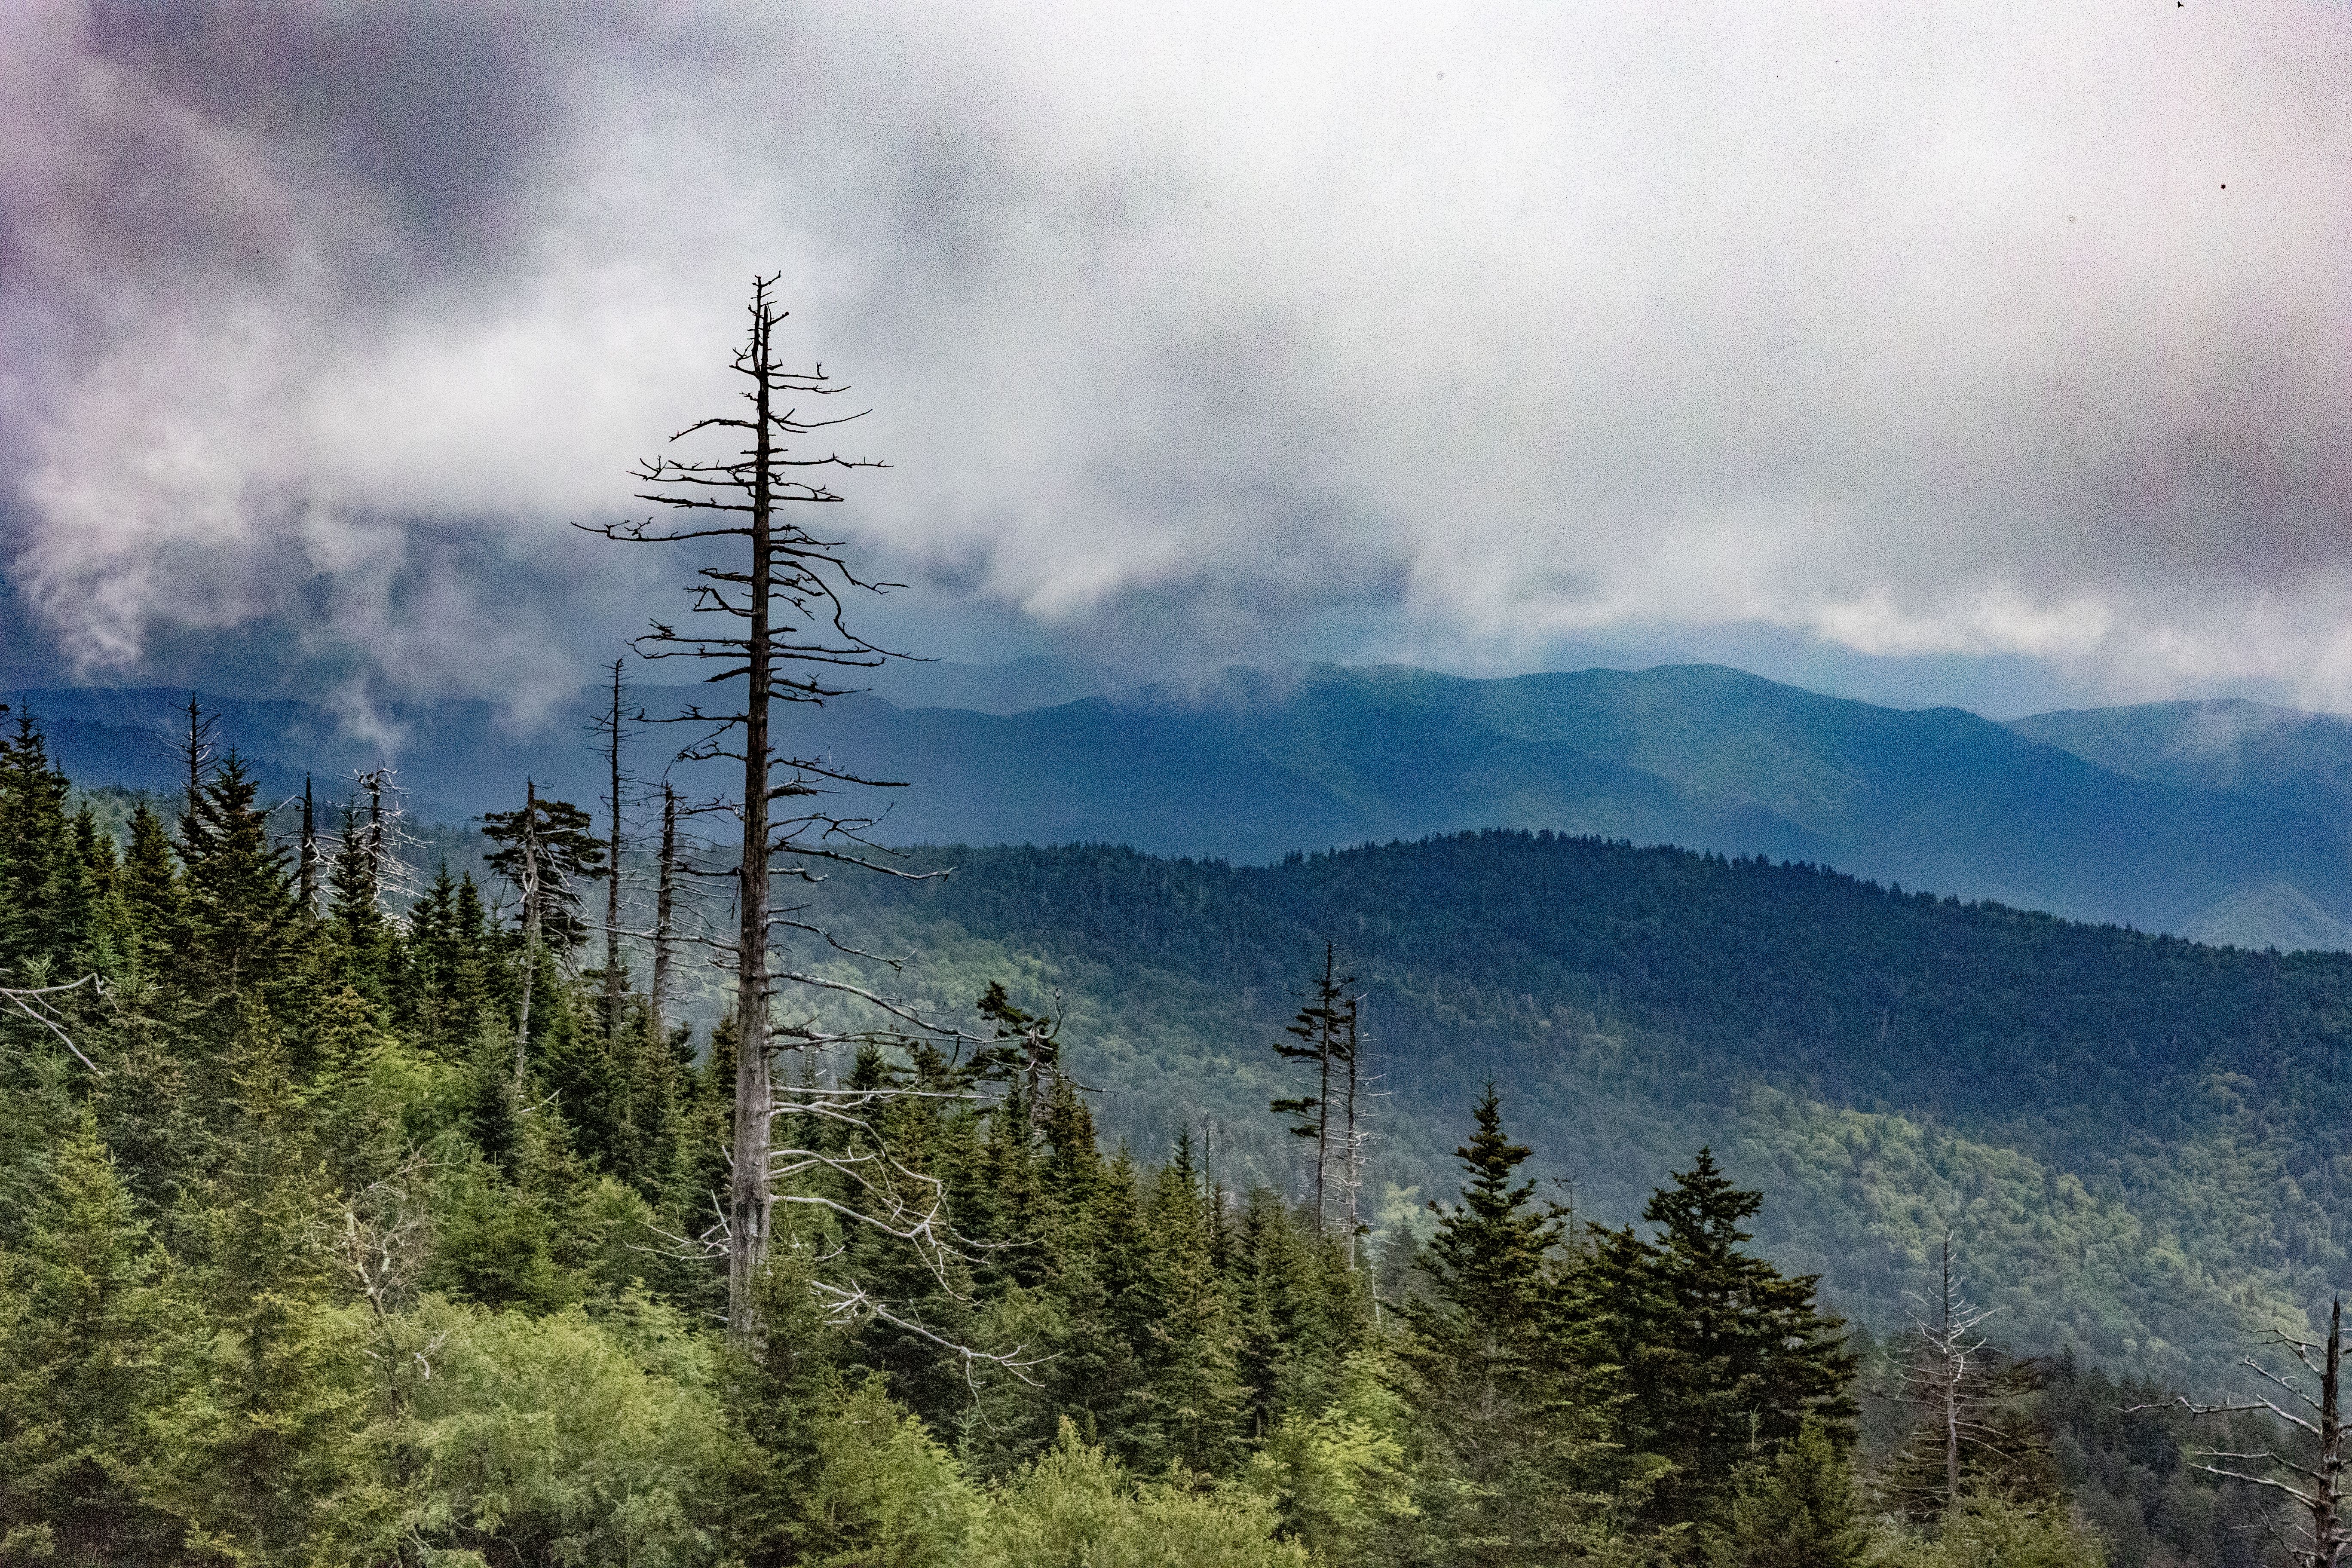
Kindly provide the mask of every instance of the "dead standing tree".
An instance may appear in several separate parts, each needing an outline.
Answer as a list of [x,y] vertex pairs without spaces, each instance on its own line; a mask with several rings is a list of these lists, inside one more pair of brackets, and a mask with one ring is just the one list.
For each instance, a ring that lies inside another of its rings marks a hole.
[[1367,1041],[1361,1026],[1361,995],[1348,997],[1341,1025],[1341,1047],[1344,1070],[1340,1091],[1341,1131],[1340,1166],[1347,1220],[1348,1253],[1350,1268],[1359,1263],[1359,1243],[1369,1228],[1361,1218],[1361,1192],[1368,1152],[1372,1141],[1370,1114],[1371,1102],[1381,1095],[1377,1089],[1378,1077],[1368,1070]]
[[621,870],[623,853],[624,775],[621,754],[628,726],[644,721],[643,713],[629,714],[625,709],[624,660],[615,659],[611,667],[608,709],[593,720],[592,731],[603,737],[607,765],[609,827],[604,863],[605,889],[604,994],[605,1033],[608,1047],[618,1045],[626,993],[625,972],[620,955]]
[[1335,945],[1327,942],[1326,965],[1315,984],[1312,998],[1285,1030],[1301,1043],[1276,1042],[1275,1049],[1283,1059],[1312,1063],[1318,1080],[1315,1094],[1271,1100],[1272,1112],[1292,1118],[1291,1133],[1315,1142],[1313,1163],[1314,1207],[1318,1235],[1327,1233],[1333,1162],[1340,1163],[1340,1183],[1349,1188],[1350,1236],[1355,1224],[1356,1136],[1357,1099],[1360,1081],[1356,1057],[1358,1012],[1356,1000],[1346,994],[1355,977],[1337,973]]
[[1891,1484],[1933,1515],[1948,1514],[1961,1496],[1964,1472],[1973,1457],[1997,1461],[2003,1457],[2002,1434],[1989,1411],[1995,1394],[1987,1378],[1992,1358],[1990,1342],[1976,1331],[1992,1313],[1966,1300],[1957,1271],[1952,1237],[1948,1230],[1941,1238],[1937,1296],[1913,1319],[1912,1351],[1903,1369],[1904,1380],[1898,1401],[1920,1409],[1922,1418],[1906,1449],[1897,1458]]
[[2283,1423],[2308,1443],[2309,1448],[2283,1453],[2281,1445],[2242,1450],[2202,1450],[2193,1456],[2196,1469],[2283,1495],[2305,1515],[2304,1538],[2294,1552],[2300,1568],[2337,1568],[2352,1542],[2344,1510],[2345,1432],[2341,1414],[2342,1309],[2340,1297],[2332,1303],[2326,1337],[2322,1342],[2283,1331],[2272,1332],[2266,1342],[2292,1358],[2317,1384],[2315,1391],[2305,1380],[2271,1369],[2249,1354],[2240,1363],[2277,1392],[2242,1402],[2200,1405],[2182,1398],[2176,1403],[2195,1416],[2214,1417],[2249,1412],[2263,1413]]
[[680,802],[677,793],[666,777],[661,785],[662,809],[657,866],[654,925],[649,939],[652,950],[647,1001],[653,1036],[657,1042],[667,1042],[667,1009],[673,957],[677,873],[679,863],[678,819]]
[[[734,963],[736,1072],[731,1175],[724,1217],[730,1334],[740,1341],[754,1335],[753,1287],[769,1250],[776,1180],[796,1175],[814,1155],[771,1147],[776,1114],[771,1004],[782,983],[824,986],[889,1008],[885,999],[840,982],[777,969],[772,962],[772,935],[782,928],[832,941],[796,908],[777,908],[770,894],[774,874],[813,884],[825,861],[880,868],[864,853],[872,819],[826,808],[822,800],[845,786],[897,787],[777,749],[771,728],[776,702],[819,703],[856,691],[838,671],[877,668],[894,655],[847,627],[844,595],[894,586],[860,579],[842,552],[841,541],[819,538],[785,514],[798,504],[830,505],[844,499],[826,481],[838,471],[887,467],[871,458],[796,455],[793,444],[858,416],[815,417],[802,408],[847,391],[821,369],[788,370],[779,359],[774,333],[786,314],[773,301],[772,277],[753,284],[746,341],[732,358],[747,412],[699,420],[673,437],[673,443],[709,434],[732,441],[732,449],[707,458],[660,457],[639,466],[640,499],[667,510],[667,517],[589,529],[616,542],[724,547],[729,556],[697,569],[703,581],[690,587],[693,612],[717,618],[708,631],[658,622],[635,647],[646,658],[691,658],[718,665],[706,680],[740,694],[740,709],[711,711],[698,704],[656,721],[700,727],[704,733],[678,751],[680,762],[734,761],[742,767],[740,798],[694,809],[727,809],[740,824],[740,851],[731,868],[739,921],[732,942],[713,942]],[[928,1249],[938,1245],[935,1200],[910,1205],[884,1192],[894,1163],[875,1153],[865,1167],[835,1172],[883,1203],[879,1227]],[[814,1089],[796,1096],[798,1112],[856,1120],[859,1097]],[[789,1044],[807,1048],[856,1037],[825,1032],[812,1020],[782,1031]],[[860,1293],[849,1292],[851,1309],[873,1310]]]

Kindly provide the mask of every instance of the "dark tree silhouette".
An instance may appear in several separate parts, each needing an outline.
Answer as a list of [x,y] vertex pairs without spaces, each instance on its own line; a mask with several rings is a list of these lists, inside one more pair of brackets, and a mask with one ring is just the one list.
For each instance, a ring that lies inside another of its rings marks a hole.
[[[780,985],[815,987],[881,1007],[891,1021],[879,1033],[924,1025],[895,1003],[856,985],[778,962],[777,932],[797,931],[821,948],[835,945],[803,904],[772,898],[774,880],[814,888],[829,865],[853,864],[886,872],[866,835],[876,820],[837,803],[850,788],[899,786],[778,745],[773,730],[776,703],[820,704],[856,690],[852,676],[898,656],[848,627],[845,598],[897,586],[861,578],[835,539],[821,538],[790,515],[800,507],[839,503],[830,480],[840,472],[887,466],[872,458],[804,453],[798,444],[858,416],[821,417],[804,411],[848,390],[817,367],[793,371],[780,360],[775,333],[786,314],[774,301],[772,277],[754,279],[746,339],[731,362],[742,383],[743,412],[698,420],[671,439],[716,438],[725,444],[710,456],[660,456],[640,464],[641,499],[665,510],[654,518],[590,529],[619,542],[683,544],[705,553],[689,607],[708,621],[655,624],[634,646],[647,659],[688,658],[711,667],[704,680],[727,693],[726,706],[695,704],[655,721],[687,725],[693,737],[677,753],[681,762],[729,761],[742,768],[740,795],[688,808],[730,815],[741,828],[733,865],[681,867],[689,875],[719,875],[733,883],[738,924],[731,939],[711,939],[736,970],[732,1168],[724,1221],[730,1332],[748,1342],[758,1315],[754,1282],[767,1257],[778,1179],[831,1158],[817,1151],[776,1149],[772,1128],[784,1111],[866,1125],[881,1095],[795,1087],[783,1105],[776,1093],[775,1052],[876,1037],[877,1031],[834,1032],[810,1015],[779,1029],[770,1016]],[[924,1246],[937,1245],[938,1188],[876,1154],[877,1165],[837,1173],[880,1203],[877,1213],[854,1215]],[[859,1290],[848,1289],[843,1310],[878,1310]]]

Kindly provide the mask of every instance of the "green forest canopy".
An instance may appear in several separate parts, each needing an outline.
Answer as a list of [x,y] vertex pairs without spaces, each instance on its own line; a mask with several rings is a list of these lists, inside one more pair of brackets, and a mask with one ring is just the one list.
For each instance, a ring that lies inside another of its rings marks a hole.
[[[2144,1465],[2105,1479],[2057,1394],[2082,1384],[2071,1365],[2038,1377],[2032,1452],[1943,1511],[1867,1526],[1851,1477],[1858,1352],[1801,1272],[1784,1272],[1743,1246],[1761,1197],[1685,1151],[1628,1229],[1581,1227],[1538,1195],[1493,1089],[1459,1091],[1496,1059],[1417,1050],[1404,1002],[1418,995],[1456,1047],[1496,1009],[1534,1026],[1574,1016],[1497,986],[1519,968],[1475,957],[1528,858],[1655,873],[1644,973],[1696,1013],[1671,978],[1673,876],[1809,890],[1853,912],[1888,897],[1820,875],[1496,835],[1295,862],[1260,876],[1094,851],[983,856],[958,878],[840,901],[848,925],[938,927],[945,965],[1009,939],[1093,931],[1087,1005],[1062,1019],[1078,1078],[987,1079],[919,1040],[836,1064],[847,1089],[911,1088],[866,1129],[812,1123],[794,1136],[856,1160],[864,1136],[953,1194],[950,1268],[854,1224],[861,1192],[817,1167],[768,1278],[767,1334],[739,1353],[711,1332],[717,1279],[690,1243],[723,1168],[730,1042],[659,1026],[638,990],[614,1014],[565,927],[534,969],[471,879],[443,874],[396,920],[362,832],[331,845],[310,904],[234,753],[199,774],[174,823],[140,805],[120,847],[70,796],[28,724],[0,743],[0,975],[23,991],[94,973],[105,982],[29,998],[0,1025],[0,1553],[70,1562],[1108,1562],[1181,1548],[1200,1562],[1742,1561],[1795,1531],[1810,1561],[1934,1561],[1985,1533],[2067,1563],[2096,1550],[2065,1512],[2033,1504],[2072,1480],[2130,1536],[2229,1561],[2217,1505],[2185,1475],[2168,1426]],[[1423,1228],[1367,1251],[1178,1135],[1106,1149],[1080,1080],[1097,1065],[1194,1075],[1202,1063],[1134,1055],[1118,1027],[1153,995],[1196,1032],[1239,1027],[1250,1006],[1180,1005],[1286,984],[1280,954],[1368,867],[1395,899],[1338,931],[1388,1007],[1396,1094],[1454,1096],[1415,1136],[1425,1149],[1476,1114]],[[1698,1036],[1624,1032],[1653,993],[1595,991],[1581,1046],[1510,1039],[1513,1107],[1543,1102],[1527,1066],[1603,1050],[1619,1094],[1805,1123],[1757,1060],[1706,1053]],[[992,907],[1028,913],[982,938],[944,928]],[[512,1025],[528,993],[535,1046],[518,1079]],[[1006,952],[1005,975],[1027,989],[1057,978]],[[1772,928],[1695,896],[1727,930]],[[1530,921],[1532,962],[1570,950]],[[1895,900],[1940,930],[1949,905]]]

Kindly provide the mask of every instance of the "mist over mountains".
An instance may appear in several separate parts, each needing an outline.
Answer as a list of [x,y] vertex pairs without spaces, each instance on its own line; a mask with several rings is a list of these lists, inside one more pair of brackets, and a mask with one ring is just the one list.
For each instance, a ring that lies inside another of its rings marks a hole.
[[[2352,723],[2248,702],[2174,703],[2044,714],[2000,724],[1953,708],[1905,710],[1820,695],[1718,666],[1678,666],[1470,679],[1401,667],[1232,669],[1200,687],[1116,689],[1102,671],[1039,658],[1003,666],[914,665],[881,673],[874,693],[792,712],[783,730],[799,750],[909,787],[874,795],[889,843],[1118,843],[1153,854],[1266,864],[1296,852],[1486,827],[1540,828],[1830,866],[1869,879],[2215,942],[2293,951],[2352,945]],[[489,703],[453,700],[394,716],[381,741],[354,734],[330,711],[303,703],[198,697],[273,791],[298,792],[308,771],[332,797],[337,775],[388,759],[398,764],[416,816],[450,822],[510,805],[524,776],[586,804],[602,796],[583,695],[576,712],[531,735],[511,732]],[[170,790],[180,777],[170,738],[184,722],[185,690],[62,689],[0,694],[39,718],[61,763],[78,782]],[[657,725],[635,738],[633,772],[647,777],[673,742]],[[644,687],[631,702],[661,713],[681,692]]]

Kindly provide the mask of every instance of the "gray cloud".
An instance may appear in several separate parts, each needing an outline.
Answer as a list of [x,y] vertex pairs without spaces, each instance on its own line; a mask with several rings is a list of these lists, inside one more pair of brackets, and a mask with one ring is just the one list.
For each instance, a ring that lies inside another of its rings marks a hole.
[[683,566],[590,543],[566,526],[627,510],[626,463],[725,392],[720,366],[751,271],[782,269],[802,349],[848,377],[877,410],[856,437],[898,466],[860,482],[841,523],[921,588],[886,619],[919,637],[925,613],[1154,663],[1306,652],[1507,668],[1589,645],[1779,647],[1780,660],[1967,661],[2115,698],[2250,688],[2352,710],[2352,19],[2341,7],[2132,5],[1901,13],[1867,5],[1719,15],[1622,8],[866,8],[47,7],[0,18],[0,543],[17,615],[85,674],[137,671],[192,638],[259,639],[359,689],[546,700],[660,597]]

